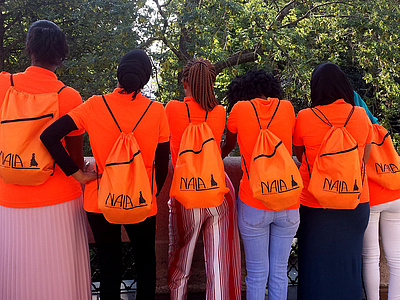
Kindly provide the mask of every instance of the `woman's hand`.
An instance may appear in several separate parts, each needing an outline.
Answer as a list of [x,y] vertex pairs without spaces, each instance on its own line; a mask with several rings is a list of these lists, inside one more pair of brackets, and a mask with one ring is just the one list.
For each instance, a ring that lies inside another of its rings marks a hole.
[[85,184],[89,182],[97,179],[97,176],[95,172],[83,172],[80,170],[79,170],[73,174],[72,175],[79,183],[84,185]]

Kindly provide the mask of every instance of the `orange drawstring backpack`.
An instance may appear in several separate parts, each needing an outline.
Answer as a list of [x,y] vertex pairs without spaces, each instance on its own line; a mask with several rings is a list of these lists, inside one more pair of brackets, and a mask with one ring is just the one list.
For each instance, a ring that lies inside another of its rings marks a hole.
[[266,207],[275,211],[283,210],[297,203],[303,187],[302,179],[298,169],[292,158],[282,141],[268,129],[280,105],[280,99],[275,110],[266,128],[262,128],[256,108],[250,100],[250,102],[255,112],[260,129],[252,155],[249,170],[247,172],[246,162],[244,161],[245,170],[249,179],[250,186],[253,193],[253,197],[260,200]]
[[350,112],[346,121],[342,127],[337,127],[333,126],[323,113],[317,108],[311,108],[315,115],[327,125],[331,127],[324,137],[317,153],[312,172],[308,189],[318,201],[323,208],[338,209],[353,209],[359,204],[359,200],[363,185],[365,169],[361,167],[360,159],[358,149],[358,144],[347,130],[346,127],[354,111],[354,106]]
[[40,135],[43,131],[46,128],[59,118],[59,108],[58,95],[66,86],[62,87],[57,93],[33,94],[27,93],[16,89],[11,75],[11,85],[7,92],[1,107],[0,122],[0,176],[5,183],[12,184],[35,186],[42,184],[54,173],[55,162],[45,147],[40,140]]
[[[116,224],[132,224],[140,222],[146,219],[150,212],[153,204],[152,200],[153,182],[150,183],[140,149],[133,133],[145,115],[152,103],[151,101],[145,111],[130,133],[123,133],[104,96],[103,100],[119,130],[120,134],[115,143],[107,158],[101,180],[98,177],[98,207],[108,222]],[[153,177],[154,175],[154,165],[153,167]],[[96,164],[97,172],[98,174],[98,168]]]
[[400,159],[398,154],[393,145],[390,135],[384,127],[378,124],[373,124],[373,139],[371,143],[371,150],[369,158],[366,165],[368,178],[377,183],[381,186],[391,190],[395,190],[400,189]]
[[191,122],[189,108],[185,102],[189,120],[189,124],[183,133],[180,144],[179,153],[175,167],[170,192],[170,197],[173,197],[188,209],[195,208],[203,208],[220,206],[229,190],[226,186],[225,178],[224,167],[220,152],[212,131],[206,122],[208,114],[208,111],[205,117],[205,121],[196,125]]

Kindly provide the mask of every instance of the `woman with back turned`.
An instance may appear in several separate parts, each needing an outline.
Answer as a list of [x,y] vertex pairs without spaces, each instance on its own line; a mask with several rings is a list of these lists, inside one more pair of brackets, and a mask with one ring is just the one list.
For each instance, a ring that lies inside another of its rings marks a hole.
[[[60,139],[69,132],[78,129],[85,129],[88,133],[99,176],[103,174],[108,156],[121,133],[128,134],[132,132],[139,146],[147,174],[143,174],[153,188],[152,209],[144,221],[133,224],[124,224],[132,246],[137,274],[137,291],[136,300],[150,300],[155,298],[156,278],[155,240],[157,207],[156,196],[163,186],[168,171],[169,151],[169,131],[164,109],[162,104],[151,100],[143,96],[140,91],[149,80],[152,66],[149,58],[143,50],[135,49],[124,55],[119,64],[117,72],[118,84],[116,89],[111,93],[103,95],[95,95],[45,130],[41,137],[43,142],[66,175],[70,175],[81,183],[85,183],[92,179],[90,175],[81,171],[70,158],[60,143]],[[88,183],[85,188],[84,205],[92,229],[99,254],[100,268],[100,296],[102,300],[120,300],[120,288],[122,277],[122,256],[121,225],[108,222],[99,209],[98,200],[98,188],[102,178]]]
[[[206,299],[240,299],[240,253],[233,188],[228,179],[228,185],[231,190],[222,200],[221,205],[203,208],[187,208],[172,196],[169,202],[169,256],[168,281],[171,299],[180,300],[187,298],[187,284],[189,279],[192,260],[197,239],[202,231],[203,236],[205,264],[207,277]],[[166,105],[166,112],[171,132],[171,153],[173,166],[176,170],[182,136],[189,123],[197,125],[205,121],[211,130],[216,143],[217,153],[219,159],[219,146],[225,125],[226,114],[224,108],[218,104],[214,94],[213,87],[216,77],[215,68],[209,61],[201,58],[190,60],[184,69],[182,82],[185,92],[184,102],[172,100]],[[215,184],[215,180],[211,178],[211,185]]]
[[[282,99],[282,90],[278,78],[262,70],[252,70],[234,79],[228,87],[227,96],[231,110],[228,119],[226,141],[222,148],[222,157],[228,155],[238,142],[242,159],[241,164],[243,172],[241,180],[237,202],[238,212],[238,224],[244,247],[247,273],[246,279],[246,299],[261,300],[265,299],[266,290],[268,282],[268,300],[286,300],[288,283],[287,274],[287,265],[293,239],[299,225],[299,204],[298,195],[300,190],[290,197],[290,205],[275,211],[270,206],[281,201],[274,195],[270,205],[254,197],[249,178],[252,154],[256,146],[261,129],[268,130],[273,134],[283,143],[281,147],[286,148],[289,160],[293,163],[291,155],[292,145],[292,136],[295,124],[295,118],[293,106],[290,102]],[[278,168],[284,169],[280,159]]]
[[[303,180],[304,188],[300,197],[300,224],[298,232],[299,274],[298,299],[303,300],[313,299],[318,300],[362,300],[362,284],[361,273],[363,236],[368,223],[369,211],[369,202],[368,183],[365,177],[363,181],[348,187],[349,191],[356,190],[362,191],[357,200],[355,208],[324,208],[318,199],[309,191],[310,177],[316,164],[317,154],[326,134],[330,131],[331,127],[339,129],[345,128],[357,145],[354,149],[356,157],[361,166],[368,160],[372,130],[372,125],[365,112],[362,108],[354,106],[354,96],[353,89],[346,75],[335,64],[325,63],[316,67],[311,76],[311,107],[300,111],[297,117],[293,141],[296,156],[302,163],[300,170]],[[339,199],[340,194],[335,192],[335,205]],[[362,168],[357,173],[364,173]],[[350,153],[350,150],[342,153]],[[343,176],[350,172],[346,171]]]
[[[14,300],[27,299],[41,300],[48,299],[83,300],[91,299],[90,273],[86,224],[86,219],[83,209],[83,199],[80,185],[74,178],[66,176],[54,162],[50,161],[50,168],[28,175],[24,183],[13,184],[14,180],[21,180],[26,176],[22,175],[10,179],[7,172],[12,170],[2,168],[2,179],[0,179],[0,299]],[[42,165],[42,158],[48,154],[38,138],[48,124],[45,117],[32,114],[42,109],[44,116],[54,116],[50,119],[51,123],[83,102],[78,92],[58,80],[54,72],[57,67],[61,65],[68,52],[66,37],[58,26],[48,20],[41,20],[32,24],[28,31],[26,49],[31,59],[31,66],[21,73],[11,74],[4,72],[0,73],[1,139],[6,135],[6,146],[19,146],[23,143],[29,146],[25,163],[22,152],[18,155],[25,167],[14,170],[23,173],[38,170]],[[62,141],[78,168],[83,168],[82,144],[84,130],[73,130]],[[31,136],[22,141],[22,134],[31,128],[35,128]],[[23,104],[13,112],[10,107],[21,100]],[[22,126],[27,126],[22,132],[15,131]],[[33,153],[28,151],[33,148],[38,150]],[[16,116],[23,111],[25,116]],[[15,112],[14,119],[9,117]],[[43,120],[46,125],[40,125]]]

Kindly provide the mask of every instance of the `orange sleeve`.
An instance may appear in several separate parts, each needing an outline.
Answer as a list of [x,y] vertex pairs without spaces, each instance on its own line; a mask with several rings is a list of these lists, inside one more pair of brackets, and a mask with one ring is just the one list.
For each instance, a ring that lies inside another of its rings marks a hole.
[[[75,108],[81,105],[82,103],[82,99],[80,95],[77,91],[70,87],[66,87],[61,91],[59,95],[60,109],[60,117],[63,116]],[[84,133],[84,129],[79,129],[81,130],[77,130],[73,131],[66,136],[70,136],[69,137],[82,135]]]
[[92,101],[94,101],[94,96],[92,96],[92,97],[69,112],[68,113],[68,114],[73,120],[77,127],[80,131],[82,130],[84,131],[86,127],[86,123],[85,122],[86,118],[85,117],[90,115]]
[[227,122],[227,128],[230,132],[235,133],[239,132],[238,131],[237,126],[237,113],[238,107],[236,103],[229,114],[229,116]]
[[295,125],[293,135],[293,145],[298,146],[303,146],[304,144],[301,134],[300,134],[302,130],[302,126],[304,110],[303,110],[298,113],[298,114]]
[[[160,114],[159,120],[160,118],[159,127],[159,136],[158,143],[161,143],[168,142],[170,138],[170,132],[167,118],[166,113],[161,103],[159,103],[160,107],[161,105]],[[157,103],[159,102],[156,102],[153,104]]]

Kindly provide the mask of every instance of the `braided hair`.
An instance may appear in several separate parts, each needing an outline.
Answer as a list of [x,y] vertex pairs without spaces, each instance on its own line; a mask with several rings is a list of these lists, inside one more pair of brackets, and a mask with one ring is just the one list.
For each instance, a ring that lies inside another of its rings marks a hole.
[[212,111],[214,107],[218,105],[218,102],[215,96],[213,88],[216,78],[216,74],[215,67],[208,60],[201,58],[190,60],[183,70],[182,76],[188,85],[191,91],[193,97],[196,102],[206,111]]
[[245,74],[238,76],[228,85],[228,89],[226,94],[229,105],[228,108],[229,113],[233,107],[238,101],[245,100],[251,100],[255,98],[259,98],[262,96],[274,98],[282,99],[283,93],[279,79],[274,76],[273,74],[269,73],[262,69],[252,69]]
[[33,23],[30,27],[28,31],[26,43],[26,50],[29,56],[33,56],[36,61],[57,66],[60,66],[65,59],[68,53],[68,47],[65,35],[57,25],[50,21],[46,20],[40,20]]

